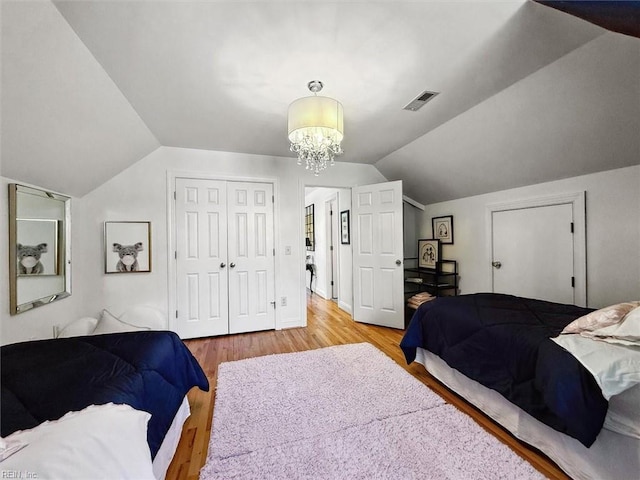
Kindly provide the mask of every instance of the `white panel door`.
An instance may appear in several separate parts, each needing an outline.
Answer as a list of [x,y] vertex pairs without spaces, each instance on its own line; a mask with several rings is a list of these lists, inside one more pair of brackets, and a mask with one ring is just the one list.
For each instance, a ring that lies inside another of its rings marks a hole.
[[574,251],[572,227],[573,219],[573,209],[570,203],[492,212],[493,269],[493,291],[497,293],[505,293],[524,297],[571,304],[575,303],[573,282],[574,270]]
[[274,274],[275,270],[273,218],[273,185],[264,183],[228,182],[228,249],[229,271],[229,333],[236,333],[271,329],[275,329],[275,295]]
[[402,181],[384,183],[358,187],[352,189],[352,206],[353,214],[352,225],[353,247],[354,321],[396,328],[404,328],[403,257],[403,226]]
[[227,206],[226,183],[221,181],[177,178],[176,183],[175,221],[176,225],[176,304],[177,310],[176,329],[181,338],[192,338],[226,334],[229,330],[228,316],[227,281],[227,235],[226,228]]

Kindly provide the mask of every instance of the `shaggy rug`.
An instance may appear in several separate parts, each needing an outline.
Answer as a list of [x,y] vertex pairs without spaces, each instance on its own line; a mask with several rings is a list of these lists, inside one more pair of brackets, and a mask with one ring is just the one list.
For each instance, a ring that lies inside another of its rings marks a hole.
[[219,368],[212,432],[207,461],[200,474],[200,480],[223,479],[432,479],[544,479],[539,472],[475,423],[472,419],[444,401],[384,354],[368,343],[323,348],[305,352],[265,356],[221,364]]

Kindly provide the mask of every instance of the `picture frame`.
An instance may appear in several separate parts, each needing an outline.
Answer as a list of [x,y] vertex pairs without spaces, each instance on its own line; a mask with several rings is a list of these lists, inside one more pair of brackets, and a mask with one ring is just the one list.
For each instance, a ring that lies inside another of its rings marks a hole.
[[105,221],[104,226],[104,233],[105,273],[146,273],[151,272],[151,222],[145,221]]
[[432,226],[433,238],[440,240],[441,244],[454,244],[453,215],[448,215],[446,216],[432,217]]
[[439,239],[420,239],[418,242],[418,268],[434,269],[435,270],[441,257],[441,244]]
[[340,212],[340,225],[341,239],[341,243],[346,245],[350,244],[350,210],[345,210]]
[[18,258],[17,272],[19,277],[52,276],[58,275],[60,270],[59,258],[59,240],[60,232],[58,219],[37,219],[31,218],[27,219],[17,218],[16,223],[17,241],[16,245]]

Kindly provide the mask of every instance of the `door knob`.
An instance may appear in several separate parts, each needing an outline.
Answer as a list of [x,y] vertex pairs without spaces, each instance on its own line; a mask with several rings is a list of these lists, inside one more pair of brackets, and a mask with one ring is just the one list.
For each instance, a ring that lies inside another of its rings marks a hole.
[[492,266],[497,269],[500,269],[502,265],[501,266],[501,262],[497,261],[493,261],[495,262],[492,262]]
[[237,265],[236,264],[232,262],[232,264],[231,262],[229,266],[231,267],[229,268],[233,268]]
[[400,266],[402,264],[401,259],[400,261],[399,259],[395,261],[396,265]]
[[225,268],[226,266],[227,265],[223,262],[221,263],[220,264],[220,268]]

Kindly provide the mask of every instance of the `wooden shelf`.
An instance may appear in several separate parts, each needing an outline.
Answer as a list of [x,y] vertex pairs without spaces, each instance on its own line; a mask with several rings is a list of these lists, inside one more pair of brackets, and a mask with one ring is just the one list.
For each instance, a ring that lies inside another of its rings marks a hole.
[[405,297],[409,297],[414,294],[421,292],[428,292],[435,296],[442,296],[443,294],[454,295],[458,295],[458,277],[457,262],[454,260],[443,260],[438,262],[435,269],[431,269],[416,267],[411,267],[405,268]]

